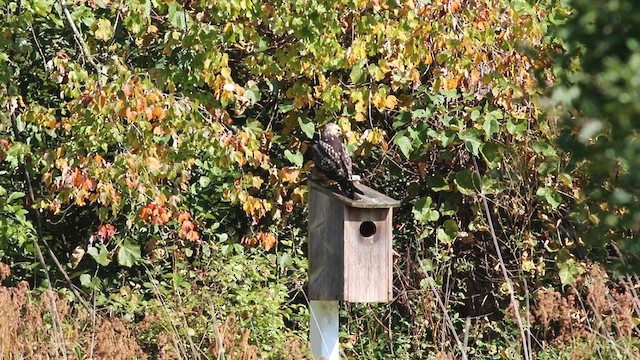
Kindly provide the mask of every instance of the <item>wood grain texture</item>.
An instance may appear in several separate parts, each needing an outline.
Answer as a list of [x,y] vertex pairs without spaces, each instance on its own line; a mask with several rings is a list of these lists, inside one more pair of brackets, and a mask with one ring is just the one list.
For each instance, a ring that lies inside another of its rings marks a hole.
[[343,274],[344,251],[343,247],[344,231],[343,224],[345,209],[345,205],[324,193],[311,190],[309,196],[309,229],[308,233],[309,239],[308,255],[309,259],[309,298],[313,300],[342,300],[343,292]]
[[309,181],[309,189],[315,189],[335,198],[350,207],[363,208],[387,208],[398,207],[401,205],[400,201],[394,199],[360,183],[354,182],[355,186],[365,194],[359,195],[357,199],[349,199],[338,192],[333,188],[323,186],[313,181]]
[[397,201],[364,186],[366,199],[354,201],[310,181],[309,194],[309,296],[310,300],[341,300],[353,302],[387,302],[393,299],[392,282],[392,207],[399,205]]
[[[391,264],[392,260],[390,228],[391,209],[376,209],[348,208],[345,222],[344,259],[344,295],[343,300],[353,302],[389,302],[392,298],[392,269]],[[376,230],[373,235],[366,237],[361,235],[360,228],[363,222],[372,222],[375,226]]]

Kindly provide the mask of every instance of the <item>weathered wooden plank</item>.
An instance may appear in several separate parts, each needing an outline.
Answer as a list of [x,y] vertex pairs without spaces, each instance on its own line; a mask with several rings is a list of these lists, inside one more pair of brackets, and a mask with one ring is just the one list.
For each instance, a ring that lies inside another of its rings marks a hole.
[[391,209],[348,208],[345,221],[344,264],[344,295],[343,300],[354,302],[389,302],[392,298],[392,270],[391,265],[392,261],[390,229],[390,223]]
[[345,208],[344,204],[324,193],[319,191],[310,191],[309,198],[309,246],[308,250],[309,258],[309,298],[315,300],[342,300],[343,294],[343,278],[344,274],[342,265],[344,261],[343,245],[344,231],[343,225]]
[[331,190],[310,181],[309,202],[309,299],[314,300],[341,300],[353,302],[387,302],[392,300],[392,208],[400,203],[363,185],[358,185],[366,195],[355,201],[338,194]]
[[391,198],[365,185],[356,182],[353,184],[365,194],[359,194],[356,199],[350,199],[337,192],[335,188],[331,188],[323,186],[313,181],[309,181],[309,187],[320,191],[339,200],[340,201],[349,206],[357,208],[381,208],[398,207],[401,205],[400,201]]

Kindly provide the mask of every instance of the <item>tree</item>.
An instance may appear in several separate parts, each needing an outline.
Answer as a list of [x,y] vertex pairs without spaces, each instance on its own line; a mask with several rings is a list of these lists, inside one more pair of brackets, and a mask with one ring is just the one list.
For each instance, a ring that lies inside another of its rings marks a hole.
[[[421,357],[442,349],[456,357],[464,351],[460,343],[441,342],[468,328],[463,317],[483,317],[469,332],[469,343],[478,343],[473,356],[494,358],[494,348],[508,348],[531,356],[534,346],[527,333],[554,340],[548,323],[528,324],[529,287],[558,287],[580,281],[591,264],[580,253],[579,235],[574,232],[566,211],[589,190],[579,173],[572,172],[567,155],[555,146],[559,128],[546,112],[535,75],[540,73],[549,84],[554,78],[550,53],[558,44],[548,33],[567,8],[554,1],[495,0],[376,1],[350,0],[108,1],[0,0],[0,261],[10,263],[15,270],[8,283],[28,278],[35,287],[47,273],[50,286],[82,289],[70,298],[87,298],[129,319],[162,313],[163,324],[141,331],[147,344],[157,344],[157,328],[168,328],[188,340],[199,336],[203,343],[184,342],[182,349],[214,349],[220,335],[211,319],[239,323],[232,337],[261,354],[282,357],[304,337],[307,312],[304,300],[307,174],[309,141],[327,123],[334,120],[344,132],[348,150],[365,182],[404,202],[394,218],[398,301],[383,307],[348,306],[343,349],[356,356]],[[527,314],[515,323],[513,308]],[[185,317],[171,318],[167,305]],[[43,261],[32,261],[40,249]]]
[[586,205],[577,215],[588,230],[592,244],[617,244],[629,257],[633,270],[640,269],[638,235],[640,228],[640,208],[637,203],[640,186],[640,173],[636,170],[640,164],[640,143],[638,139],[640,104],[635,100],[639,94],[640,38],[639,22],[640,10],[630,1],[611,1],[572,1],[572,16],[556,31],[568,52],[557,62],[559,77],[558,85],[553,89],[553,98],[565,105],[567,129],[563,138],[565,147],[573,156],[572,160],[586,176],[581,202]]

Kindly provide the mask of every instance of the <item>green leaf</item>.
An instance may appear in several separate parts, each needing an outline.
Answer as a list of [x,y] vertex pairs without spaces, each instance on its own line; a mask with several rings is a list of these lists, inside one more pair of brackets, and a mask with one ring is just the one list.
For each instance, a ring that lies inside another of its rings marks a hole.
[[575,278],[584,272],[584,270],[580,263],[575,260],[575,258],[567,248],[563,248],[556,254],[556,266],[562,285],[566,285],[571,284],[575,281]]
[[246,89],[242,96],[249,102],[249,104],[253,105],[258,102],[259,98],[259,93],[257,93],[253,90],[249,89]]
[[427,108],[423,109],[418,109],[414,110],[411,112],[411,116],[414,118],[418,118],[418,119],[422,118],[427,119],[432,117],[432,113],[431,109]]
[[93,257],[96,262],[102,266],[106,266],[110,264],[111,260],[109,250],[108,252],[105,246],[106,245],[100,244],[91,248],[86,252]]
[[506,128],[508,133],[514,136],[523,136],[525,132],[527,129],[527,123],[525,121],[515,124],[510,120],[508,122],[507,120]]
[[499,124],[497,120],[492,116],[486,116],[483,125],[483,129],[485,133],[487,138],[491,138],[494,134],[498,132],[499,128]]
[[16,128],[19,131],[17,132],[22,132],[25,130],[26,124],[22,119],[22,117],[21,116],[17,116],[15,120]]
[[97,22],[97,28],[94,33],[94,35],[96,38],[105,42],[109,41],[113,36],[114,34],[113,28],[110,21],[107,19],[99,19]]
[[191,20],[188,15],[184,9],[178,9],[178,2],[170,2],[168,5],[168,9],[167,18],[171,24],[175,27],[179,29],[186,29],[186,24],[190,22]]
[[141,259],[141,250],[139,245],[131,240],[125,239],[120,245],[118,252],[118,264],[125,266],[130,267],[132,266]]
[[360,84],[366,80],[366,74],[367,74],[363,69],[366,64],[367,60],[368,59],[364,59],[359,61],[359,62],[355,64],[350,73],[350,78],[352,82],[356,85]]
[[548,187],[543,187],[545,188],[539,188],[536,193],[537,196],[544,198],[547,203],[551,206],[553,210],[556,210],[561,203],[562,203],[562,199],[560,195],[552,188]]
[[556,151],[552,145],[545,141],[538,141],[532,145],[532,149],[537,153],[547,157],[556,157],[558,156]]
[[433,206],[433,201],[430,196],[419,200],[415,203],[412,212],[416,220],[423,223],[436,221],[440,218],[440,214]]
[[17,191],[10,194],[7,200],[8,203],[10,203],[14,200],[21,198],[25,196],[25,193],[23,192]]
[[79,278],[81,285],[88,288],[91,282],[91,275],[85,273],[85,274],[80,275]]
[[491,177],[487,176],[482,176],[482,194],[486,195],[499,193],[505,190],[507,186],[503,182]]
[[315,123],[305,117],[298,117],[298,122],[301,129],[306,136],[310,139],[312,139],[315,133]]
[[465,147],[475,156],[478,156],[480,147],[482,146],[483,142],[481,139],[480,134],[478,130],[473,128],[470,128],[459,134],[459,138],[465,143]]
[[406,136],[399,136],[394,139],[394,143],[398,146],[403,154],[408,159],[412,151],[412,141]]
[[494,168],[498,167],[501,161],[504,150],[502,147],[494,143],[485,143],[482,147],[481,152],[483,156],[489,167]]
[[211,182],[211,178],[210,178],[207,176],[201,176],[198,181],[201,188],[206,188]]
[[445,244],[451,244],[457,235],[459,230],[458,224],[455,220],[449,219],[444,222],[442,227],[438,228],[436,232],[436,236],[438,240]]
[[296,166],[301,167],[303,164],[304,159],[303,154],[299,151],[296,150],[295,153],[287,149],[284,153],[286,159]]
[[460,170],[456,175],[454,179],[454,183],[455,183],[459,192],[464,195],[472,195],[478,193],[480,190],[480,182],[476,175],[469,170]]
[[450,186],[446,179],[439,174],[434,175],[436,176],[431,176],[427,177],[426,182],[427,185],[429,186],[431,190],[435,192],[444,191],[448,191],[450,190]]

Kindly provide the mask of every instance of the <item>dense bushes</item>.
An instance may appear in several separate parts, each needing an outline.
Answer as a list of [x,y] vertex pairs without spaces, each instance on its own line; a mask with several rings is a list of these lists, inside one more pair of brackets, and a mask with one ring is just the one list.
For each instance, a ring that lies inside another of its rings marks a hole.
[[[586,163],[556,146],[563,110],[556,108],[541,84],[565,83],[578,73],[553,68],[553,58],[573,39],[552,33],[571,10],[554,1],[465,1],[403,2],[303,0],[262,3],[249,0],[188,2],[100,1],[79,3],[3,1],[0,45],[0,261],[12,267],[4,285],[28,284],[39,293],[46,288],[82,308],[72,310],[126,321],[138,345],[148,356],[215,357],[222,353],[234,358],[296,358],[308,356],[306,340],[306,179],[311,165],[306,156],[310,138],[328,121],[338,121],[364,182],[403,202],[395,214],[395,302],[375,305],[345,304],[341,315],[344,354],[358,358],[507,357],[543,355],[551,344],[576,342],[576,348],[626,353],[632,326],[619,310],[636,301],[633,278],[609,280],[595,262],[608,260],[609,236],[594,248],[590,235],[608,210],[601,198],[593,198]],[[623,202],[614,202],[622,222],[604,221],[610,228],[634,230],[631,189]],[[608,325],[575,322],[547,305],[550,298],[566,304],[578,317],[604,315]],[[610,291],[607,307],[594,297],[590,282]],[[75,339],[79,354],[92,354],[94,344]],[[100,330],[95,316],[92,322],[68,325]],[[561,85],[554,92],[556,100],[569,90]],[[592,303],[578,309],[577,299]],[[606,342],[590,341],[602,333]]]

